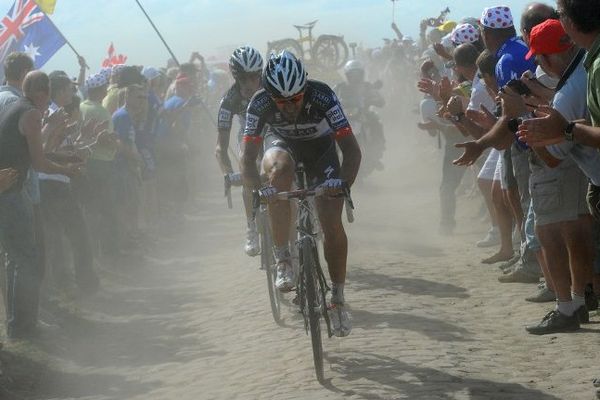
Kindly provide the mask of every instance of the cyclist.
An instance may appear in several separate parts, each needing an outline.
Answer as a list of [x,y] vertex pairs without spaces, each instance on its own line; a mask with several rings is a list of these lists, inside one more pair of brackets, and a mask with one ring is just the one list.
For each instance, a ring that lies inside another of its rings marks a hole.
[[[357,175],[361,158],[361,151],[333,90],[322,82],[307,79],[307,74],[301,61],[288,51],[284,51],[278,55],[271,57],[262,75],[263,89],[256,93],[248,107],[244,133],[241,165],[244,182],[249,187],[260,189],[261,183],[256,163],[264,139],[265,151],[262,166],[268,177],[269,186],[260,190],[266,196],[272,196],[277,192],[290,190],[294,179],[295,166],[297,162],[303,162],[310,185],[320,184],[325,188],[327,196],[317,198],[316,206],[324,238],[324,252],[332,282],[332,293],[329,311],[334,333],[338,336],[347,336],[351,329],[350,319],[344,304],[344,286],[346,274],[347,240],[341,217],[344,200],[336,196],[341,194],[345,184],[352,185]],[[276,286],[282,291],[290,291],[294,288],[295,278],[291,262],[289,238],[291,210],[289,202],[272,200],[269,204],[269,208],[277,269]],[[343,155],[343,162],[341,166],[336,151],[336,140]],[[266,125],[267,131],[263,138],[263,129]]]
[[[245,123],[246,109],[250,99],[261,86],[261,74],[263,66],[263,58],[257,50],[249,46],[244,46],[235,50],[229,59],[229,68],[235,82],[221,100],[218,116],[218,138],[216,150],[216,155],[221,169],[224,174],[230,174],[234,172],[228,152],[232,122],[235,115],[239,117],[241,127],[238,136],[238,150],[240,145]],[[255,256],[259,254],[259,242],[256,224],[252,216],[252,203],[251,192],[244,188],[243,196],[247,220],[247,227],[245,251],[248,256]]]
[[[368,151],[372,158],[369,163],[379,170],[383,168],[381,161],[385,148],[385,139],[382,125],[377,114],[369,109],[371,106],[380,108],[385,106],[385,100],[379,91],[381,82],[371,83],[365,80],[365,69],[362,63],[357,60],[349,60],[344,67],[344,73],[347,81],[340,83],[334,87],[334,91],[338,96],[341,103],[348,114],[350,121],[353,125],[358,120],[362,120],[366,126],[364,128],[368,129],[367,137],[360,138],[359,132],[365,132],[362,129],[355,132],[359,135],[359,140],[362,139],[361,143],[364,153]],[[365,147],[371,147],[366,150]]]

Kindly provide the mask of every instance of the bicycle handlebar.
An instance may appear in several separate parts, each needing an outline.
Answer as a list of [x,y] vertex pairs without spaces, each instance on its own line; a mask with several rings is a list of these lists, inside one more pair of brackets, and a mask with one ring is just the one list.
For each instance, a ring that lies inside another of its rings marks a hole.
[[[326,194],[326,189],[320,186],[315,187],[317,188],[290,191],[284,192],[279,192],[272,196],[276,199],[283,201],[295,199],[305,199],[311,197],[319,197]],[[349,223],[354,223],[354,214],[353,216],[354,205],[351,196],[350,188],[346,185],[344,185],[342,194],[335,197],[343,197],[345,200],[347,218]],[[262,196],[258,190],[254,190],[252,193],[253,197],[253,211],[254,217],[261,204],[265,202],[266,197]]]
[[229,210],[233,208],[231,193],[231,187],[236,186],[242,186],[241,175],[238,173],[230,173],[224,175],[224,194],[227,199],[228,206]]

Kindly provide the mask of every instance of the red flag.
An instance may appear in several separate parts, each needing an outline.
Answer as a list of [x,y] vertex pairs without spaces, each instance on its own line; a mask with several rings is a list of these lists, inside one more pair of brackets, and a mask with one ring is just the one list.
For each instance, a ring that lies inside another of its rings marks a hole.
[[108,52],[108,57],[104,59],[103,64],[102,62],[102,67],[111,67],[115,65],[118,65],[125,64],[128,57],[122,54],[115,54],[115,48],[112,42],[111,42],[109,48],[108,46],[107,54]]

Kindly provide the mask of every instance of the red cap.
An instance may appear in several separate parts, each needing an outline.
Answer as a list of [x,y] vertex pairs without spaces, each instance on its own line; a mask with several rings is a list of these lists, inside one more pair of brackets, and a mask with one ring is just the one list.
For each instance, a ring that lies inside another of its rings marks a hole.
[[570,38],[566,33],[559,20],[550,19],[532,28],[530,35],[530,48],[525,58],[528,60],[536,55],[544,54],[545,55],[561,53],[569,49],[574,45]]
[[177,85],[183,85],[192,83],[190,78],[187,74],[181,73],[179,73],[176,77],[175,81]]

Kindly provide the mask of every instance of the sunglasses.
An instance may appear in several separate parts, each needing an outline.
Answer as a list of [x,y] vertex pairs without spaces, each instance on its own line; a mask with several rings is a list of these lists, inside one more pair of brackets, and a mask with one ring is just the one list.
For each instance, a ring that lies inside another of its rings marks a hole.
[[304,97],[304,93],[302,92],[290,98],[280,99],[282,98],[274,98],[275,103],[279,106],[283,106],[287,104],[292,104],[296,105],[302,101]]

